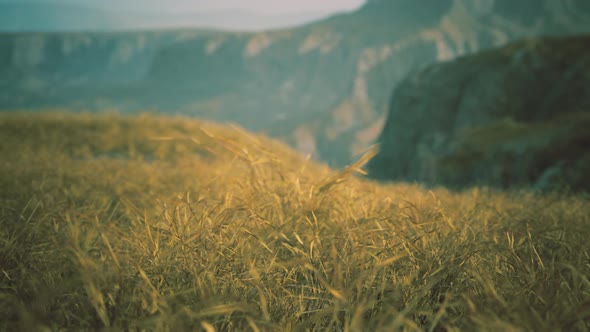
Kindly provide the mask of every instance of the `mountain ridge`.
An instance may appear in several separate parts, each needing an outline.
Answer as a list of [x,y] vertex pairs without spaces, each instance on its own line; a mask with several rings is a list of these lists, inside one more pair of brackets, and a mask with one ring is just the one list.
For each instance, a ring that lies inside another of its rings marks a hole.
[[[373,1],[353,13],[339,14],[301,27],[251,33],[231,33],[209,30],[191,30],[106,34],[0,34],[0,74],[6,86],[0,96],[0,109],[38,109],[59,107],[80,110],[116,109],[122,112],[138,112],[149,109],[165,113],[178,113],[222,122],[235,121],[252,130],[261,131],[287,142],[301,151],[336,166],[343,166],[377,138],[384,123],[392,88],[410,72],[425,65],[480,51],[516,39],[544,34],[556,36],[590,32],[590,16],[572,6],[588,6],[582,1],[562,1],[546,0],[538,6],[545,8],[522,19],[510,19],[507,15],[494,12],[494,6],[510,6],[507,1],[485,1],[479,7],[462,0],[447,1],[450,7],[421,7],[404,0],[395,3],[410,9],[393,12],[390,1],[386,7]],[[407,14],[422,12],[415,20]],[[558,4],[557,9],[544,9]]]

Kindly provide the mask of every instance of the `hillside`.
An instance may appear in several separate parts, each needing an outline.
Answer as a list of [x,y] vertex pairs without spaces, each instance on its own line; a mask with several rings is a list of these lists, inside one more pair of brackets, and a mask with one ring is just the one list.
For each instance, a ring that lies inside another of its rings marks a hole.
[[368,167],[372,176],[379,179],[418,182],[456,187],[487,184],[500,187],[531,186],[543,190],[566,186],[573,190],[590,191],[590,154],[588,150],[590,118],[590,35],[566,38],[538,38],[516,42],[503,47],[424,68],[408,76],[394,91],[387,122],[379,139],[381,151]]
[[267,331],[340,330],[360,331],[487,330],[584,331],[590,328],[589,242],[590,203],[587,196],[534,195],[528,192],[498,192],[480,187],[455,195],[444,189],[428,191],[410,185],[382,186],[351,174],[374,154],[369,151],[356,165],[338,172],[305,160],[283,144],[238,128],[179,117],[130,116],[53,113],[0,114],[0,296],[0,329],[28,331],[49,330],[146,330]]
[[246,128],[279,138],[296,148],[332,165],[344,166],[356,154],[375,140],[383,125],[392,88],[411,71],[426,64],[474,52],[518,38],[542,34],[563,35],[590,31],[588,1],[582,0],[507,1],[430,0],[427,7],[408,0],[370,1],[356,12],[339,15],[297,28],[251,33],[234,33],[200,30],[112,33],[0,34],[0,110],[59,108],[94,111],[115,110],[128,113],[150,110],[167,114],[182,114],[221,122],[236,121]]

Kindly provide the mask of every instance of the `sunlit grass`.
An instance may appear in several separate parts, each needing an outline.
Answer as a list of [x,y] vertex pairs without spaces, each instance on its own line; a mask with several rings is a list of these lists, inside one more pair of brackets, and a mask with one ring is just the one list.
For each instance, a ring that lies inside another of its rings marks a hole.
[[148,330],[250,330],[254,331],[299,330],[391,331],[398,330],[590,330],[590,205],[586,196],[537,195],[525,192],[497,192],[481,188],[453,194],[444,189],[427,191],[411,184],[380,185],[355,176],[376,150],[370,150],[353,166],[338,172],[308,161],[282,144],[234,128],[179,118],[74,115],[58,114],[5,114],[0,116],[0,326],[1,330],[80,329]]

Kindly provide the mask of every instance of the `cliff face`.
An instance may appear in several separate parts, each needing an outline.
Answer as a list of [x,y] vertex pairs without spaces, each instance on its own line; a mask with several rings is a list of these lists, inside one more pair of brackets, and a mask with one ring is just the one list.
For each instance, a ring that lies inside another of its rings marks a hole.
[[197,116],[221,122],[234,121],[251,130],[261,131],[286,141],[303,152],[338,166],[348,163],[353,156],[376,139],[383,125],[392,88],[409,72],[424,65],[485,49],[518,38],[543,34],[564,35],[590,31],[590,16],[586,0],[530,0],[530,11],[520,2],[504,0],[428,0],[428,6],[407,0],[371,1],[356,12],[337,16],[298,28],[256,33],[232,33],[198,30],[151,32],[63,34],[0,34],[0,109],[61,108],[95,110],[116,109],[122,112],[153,110]]
[[382,180],[413,181],[459,187],[480,184],[504,187],[532,185],[542,190],[565,185],[577,190],[590,190],[590,153],[587,148],[590,142],[590,35],[581,37],[532,39],[513,43],[503,47],[424,68],[411,74],[395,89],[386,124],[379,138],[381,151],[369,166],[370,175]]

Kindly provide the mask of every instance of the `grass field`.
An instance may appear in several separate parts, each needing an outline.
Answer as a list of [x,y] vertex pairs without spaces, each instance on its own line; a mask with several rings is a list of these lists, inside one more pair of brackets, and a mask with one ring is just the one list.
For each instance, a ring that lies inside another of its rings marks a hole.
[[3,113],[0,118],[0,330],[43,331],[57,330],[234,331],[458,331],[586,331],[590,329],[590,203],[588,196],[518,192],[497,192],[480,187],[455,194],[443,189],[429,191],[410,184],[382,185],[362,179],[355,171],[375,153],[371,149],[354,165],[340,172],[305,160],[283,144],[234,128],[179,118],[160,118],[149,115],[131,117],[56,113]]

